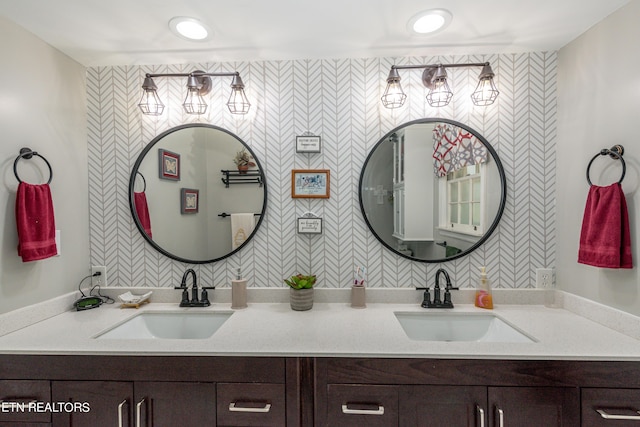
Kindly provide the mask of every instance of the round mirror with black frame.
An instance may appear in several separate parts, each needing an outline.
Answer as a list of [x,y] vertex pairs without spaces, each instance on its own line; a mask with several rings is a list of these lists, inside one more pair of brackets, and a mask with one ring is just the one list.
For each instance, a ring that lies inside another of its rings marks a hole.
[[[129,205],[134,222],[142,235],[157,251],[170,258],[187,263],[202,264],[221,260],[241,250],[256,233],[262,222],[266,208],[267,192],[264,174],[259,160],[249,146],[237,136],[225,129],[211,125],[195,123],[183,125],[172,128],[155,137],[141,152],[132,169],[129,182]],[[244,157],[250,166],[248,171],[240,171],[238,157]],[[231,214],[244,214],[238,217],[232,231]]]
[[469,254],[485,242],[496,228],[503,213],[506,201],[506,181],[504,169],[495,150],[483,136],[466,125],[449,119],[427,118],[405,123],[388,132],[373,148],[365,160],[359,183],[359,203],[366,223],[374,235],[384,246],[402,257],[421,262],[438,263],[449,261]]

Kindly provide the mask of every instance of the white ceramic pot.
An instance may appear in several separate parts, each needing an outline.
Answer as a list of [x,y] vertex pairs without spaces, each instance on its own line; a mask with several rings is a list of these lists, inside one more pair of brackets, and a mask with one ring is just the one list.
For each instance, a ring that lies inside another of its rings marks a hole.
[[290,288],[290,305],[292,310],[299,311],[305,311],[311,309],[313,305],[313,294],[314,288],[295,290],[297,289]]

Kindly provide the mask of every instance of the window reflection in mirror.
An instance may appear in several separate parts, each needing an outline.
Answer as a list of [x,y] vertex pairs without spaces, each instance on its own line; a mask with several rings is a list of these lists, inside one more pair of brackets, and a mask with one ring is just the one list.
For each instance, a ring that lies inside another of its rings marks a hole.
[[467,254],[485,241],[497,225],[504,208],[506,193],[506,184],[503,169],[496,152],[481,135],[460,123],[443,119],[422,119],[398,127],[382,138],[369,154],[361,174],[359,192],[361,208],[367,225],[384,246],[405,257],[426,262],[440,262]]

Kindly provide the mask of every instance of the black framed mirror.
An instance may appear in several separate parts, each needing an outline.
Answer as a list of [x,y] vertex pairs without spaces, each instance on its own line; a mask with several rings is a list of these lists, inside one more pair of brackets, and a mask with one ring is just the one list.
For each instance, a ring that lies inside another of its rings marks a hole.
[[359,202],[366,224],[377,239],[388,249],[405,258],[426,263],[441,263],[462,257],[472,252],[486,241],[496,228],[504,211],[507,187],[504,169],[494,148],[481,134],[464,124],[449,119],[426,118],[405,123],[388,132],[371,150],[364,163],[359,182]]
[[[267,198],[266,182],[261,163],[249,146],[236,135],[225,129],[213,125],[196,123],[177,126],[158,135],[141,152],[132,169],[129,182],[129,205],[136,227],[149,244],[165,256],[182,262],[200,264],[214,262],[225,258],[242,249],[256,233],[262,222],[266,208]],[[252,164],[248,171],[240,171],[234,160],[242,150],[246,151]],[[242,214],[235,218],[233,231],[231,214]]]

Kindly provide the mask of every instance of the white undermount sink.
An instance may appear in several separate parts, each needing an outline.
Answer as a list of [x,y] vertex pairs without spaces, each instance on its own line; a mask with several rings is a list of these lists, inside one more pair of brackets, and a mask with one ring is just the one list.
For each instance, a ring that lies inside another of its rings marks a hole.
[[492,313],[462,313],[440,312],[393,312],[408,337],[413,340],[428,341],[469,342],[515,342],[519,343],[536,342],[534,338],[529,336],[514,326]]
[[211,337],[234,312],[182,312],[143,312],[93,337],[97,339],[205,339]]

